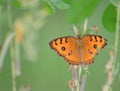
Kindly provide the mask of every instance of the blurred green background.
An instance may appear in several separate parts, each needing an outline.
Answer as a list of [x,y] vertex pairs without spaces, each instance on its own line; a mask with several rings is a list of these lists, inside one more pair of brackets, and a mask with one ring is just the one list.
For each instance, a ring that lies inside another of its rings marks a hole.
[[[12,11],[12,18],[13,22],[18,18],[25,21],[23,25],[27,23],[27,27],[28,31],[24,33],[26,33],[24,38],[26,39],[25,42],[23,38],[23,42],[19,45],[20,49],[20,55],[21,75],[17,77],[16,78],[16,83],[17,91],[22,87],[26,87],[28,86],[30,87],[30,91],[70,91],[70,89],[68,86],[68,81],[71,80],[72,75],[67,62],[66,63],[62,57],[61,57],[55,52],[50,48],[49,43],[52,40],[58,37],[65,36],[74,36],[74,34],[72,24],[68,23],[67,19],[66,18],[66,14],[67,10],[61,10],[57,8],[55,14],[54,14],[44,17],[44,13],[41,13],[37,15],[35,12],[41,12],[42,10],[41,8],[39,9],[34,8],[28,11],[28,6],[25,10],[18,8],[14,7]],[[100,52],[98,56],[95,56],[95,63],[89,66],[88,70],[91,74],[87,76],[87,79],[85,91],[102,91],[102,87],[103,87],[107,79],[107,75],[105,71],[105,67],[109,59],[110,59],[109,52],[112,49],[114,49],[114,44],[115,32],[112,32],[112,33],[108,31],[103,27],[102,20],[103,13],[108,4],[109,3],[103,0],[96,8],[93,14],[89,17],[88,24],[88,28],[89,28],[95,25],[98,26],[99,30],[99,35],[104,36],[108,41],[108,45],[102,50]],[[0,74],[0,91],[12,91],[11,61],[10,50],[10,46],[9,48],[5,57],[5,58],[2,70]],[[5,3],[1,4],[2,8],[2,9],[0,13],[0,26],[1,26],[0,30],[0,34],[1,42],[4,43],[4,41],[9,32],[10,32],[8,26],[9,26],[8,21],[7,5],[8,4]],[[120,76],[119,71],[113,82],[112,86],[112,90],[115,91],[120,91]],[[82,31],[84,25],[79,23],[79,27]],[[119,58],[120,52],[118,51],[117,61]],[[35,31],[36,26],[41,26],[43,27],[38,27]],[[120,48],[120,44],[119,47],[117,48]],[[27,18],[26,20],[24,19]]]

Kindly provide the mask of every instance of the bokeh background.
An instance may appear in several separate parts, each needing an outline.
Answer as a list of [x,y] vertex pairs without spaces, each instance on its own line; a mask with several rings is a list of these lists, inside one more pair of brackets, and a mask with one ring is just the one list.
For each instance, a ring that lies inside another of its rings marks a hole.
[[[33,0],[20,0],[22,1],[16,4],[16,0],[11,1],[9,0],[3,0],[1,4],[0,5],[0,41],[2,46],[4,45],[5,41],[11,32],[21,31],[18,34],[18,40],[14,40],[11,43],[8,47],[8,49],[1,69],[0,76],[0,91],[13,91],[12,88],[12,71],[11,60],[12,62],[11,55],[11,44],[13,44],[13,50],[18,54],[19,59],[20,63],[18,64],[21,68],[21,72],[15,79],[17,91],[27,91],[26,88],[31,89],[28,91],[70,91],[70,88],[68,86],[68,82],[71,78],[72,76],[68,63],[64,61],[63,57],[58,56],[58,54],[50,48],[49,43],[52,40],[58,37],[65,36],[74,36],[74,32],[73,29],[72,24],[68,22],[67,17],[67,9],[60,9],[56,7],[54,7],[55,11],[53,10],[54,13],[51,14],[47,12],[43,2],[42,1],[38,2]],[[110,3],[109,0],[101,0],[101,1],[97,6],[92,14],[92,15],[89,16],[88,21],[88,28],[92,27],[93,25],[98,26],[99,30],[98,34],[104,37],[108,40],[108,45],[102,50],[100,52],[98,56],[95,56],[95,63],[90,65],[89,66],[88,70],[91,74],[87,76],[85,91],[102,91],[102,89],[107,79],[107,74],[105,70],[105,67],[110,58],[109,54],[110,50],[114,50],[115,34],[115,32],[111,32],[107,31],[106,30],[103,25],[102,18],[104,12],[106,8]],[[111,87],[112,91],[120,91],[120,78],[119,69],[118,72],[115,78]],[[83,28],[83,22],[77,24],[77,25],[81,31]],[[120,63],[119,59],[119,55],[120,55],[119,49],[120,45],[118,46],[117,63]],[[10,30],[9,25],[9,19],[11,19],[12,28]],[[17,46],[18,50],[16,51],[15,46]],[[38,5],[36,5],[40,3],[42,4]],[[20,89],[24,89],[25,90],[20,90]],[[9,4],[10,6],[11,8],[9,8]],[[16,42],[14,41],[17,41],[17,45]],[[120,35],[120,30],[119,33]],[[3,46],[1,49],[2,50]]]

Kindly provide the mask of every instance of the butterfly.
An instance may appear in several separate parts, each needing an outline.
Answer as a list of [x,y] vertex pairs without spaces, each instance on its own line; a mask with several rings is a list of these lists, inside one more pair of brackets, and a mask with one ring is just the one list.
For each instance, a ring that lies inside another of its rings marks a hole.
[[97,35],[84,35],[83,37],[77,36],[79,37],[68,36],[60,37],[53,40],[49,42],[50,47],[53,49],[61,56],[70,64],[74,65],[83,64],[87,65],[88,64],[94,63],[94,56],[97,55],[99,50],[103,48],[107,45],[107,41],[106,43],[107,40],[101,36]]

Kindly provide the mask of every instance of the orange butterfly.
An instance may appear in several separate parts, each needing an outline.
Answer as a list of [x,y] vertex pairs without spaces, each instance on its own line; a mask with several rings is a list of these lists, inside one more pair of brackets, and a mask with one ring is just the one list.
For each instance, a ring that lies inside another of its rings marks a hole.
[[70,64],[76,65],[77,64],[84,64],[86,65],[94,62],[94,56],[98,54],[98,49],[100,49],[104,48],[107,44],[106,42],[107,40],[101,36],[97,35],[86,35],[81,38],[78,36],[77,38],[75,37],[70,36],[66,36],[54,39],[55,40],[50,41],[50,47],[56,51],[57,51],[57,53],[61,56],[63,56],[66,61]]

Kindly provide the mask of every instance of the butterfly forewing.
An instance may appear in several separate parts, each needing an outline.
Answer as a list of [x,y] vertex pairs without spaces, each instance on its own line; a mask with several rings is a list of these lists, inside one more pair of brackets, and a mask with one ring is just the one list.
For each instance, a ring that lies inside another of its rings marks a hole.
[[80,64],[81,56],[80,58],[79,47],[77,38],[69,36],[64,36],[66,37],[61,37],[53,40],[49,43],[52,49],[55,49],[53,50],[57,51],[58,54],[64,57],[65,60],[70,64]]

